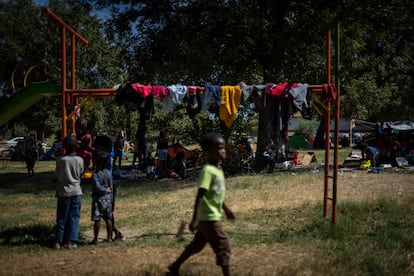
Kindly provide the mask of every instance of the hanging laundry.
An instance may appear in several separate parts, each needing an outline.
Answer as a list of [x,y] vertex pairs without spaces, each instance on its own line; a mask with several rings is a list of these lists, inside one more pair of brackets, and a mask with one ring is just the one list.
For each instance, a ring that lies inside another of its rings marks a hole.
[[122,88],[118,90],[115,99],[119,106],[125,103],[131,103],[136,105],[140,105],[144,100],[144,97],[139,94],[136,90],[132,88],[131,84],[127,84]]
[[187,86],[187,92],[186,96],[188,101],[189,108],[194,109],[198,108],[198,102],[196,97],[197,91],[197,87],[195,86]]
[[284,82],[284,83],[276,85],[274,84],[268,85],[267,83],[266,93],[278,97],[289,97],[289,91],[292,87],[295,88],[298,86],[297,83]]
[[221,101],[220,96],[221,91],[220,90],[220,86],[218,85],[207,85],[206,87],[205,85],[205,90],[202,99],[202,106],[201,111],[208,111],[212,104],[213,106],[214,102],[217,106],[220,106]]
[[308,108],[307,97],[307,91],[308,85],[307,83],[303,84],[302,83],[298,83],[296,87],[292,85],[292,86],[289,91],[290,94],[293,99],[293,103],[298,110],[302,111],[303,107],[304,104],[306,108],[307,106]]
[[237,112],[241,101],[242,91],[239,85],[235,86],[221,86],[221,102],[219,110],[219,115],[220,119],[224,121],[226,126],[229,127],[231,126],[236,118]]
[[150,95],[146,97],[144,101],[139,108],[140,108],[141,113],[144,113],[146,119],[151,119],[153,112],[154,114],[154,109],[153,94],[150,94]]
[[283,144],[288,140],[288,125],[289,119],[293,111],[291,100],[278,97],[270,95],[268,95],[267,102],[266,111],[267,111],[270,123],[272,129],[271,138],[273,142],[277,149],[280,149]]
[[167,87],[163,86],[153,85],[155,86],[152,86],[153,95],[155,96],[162,101],[168,94],[168,90]]
[[240,86],[242,90],[242,103],[244,104],[248,101],[252,94],[252,90],[253,86],[251,85],[246,85],[243,81],[242,83],[241,81]]
[[184,100],[185,101],[187,102],[186,108],[188,115],[191,119],[195,117],[199,112],[200,114],[202,104],[201,99],[201,92],[203,92],[203,88],[198,87],[194,86],[189,86],[187,92],[187,94]]
[[145,98],[152,93],[152,86],[143,85],[135,83],[132,83],[131,86],[132,90],[133,89],[144,98]]
[[325,100],[330,101],[330,100],[335,101],[337,97],[337,90],[335,85],[331,83],[327,84],[323,84],[322,89],[322,96]]
[[167,86],[168,91],[168,95],[164,98],[163,103],[163,107],[167,112],[171,112],[174,110],[175,106],[181,104],[187,92],[187,86],[186,86],[178,84],[177,85],[173,85]]
[[256,108],[260,109],[264,109],[264,106],[263,95],[265,95],[265,91],[266,87],[265,85],[252,85],[250,86],[248,85],[243,88],[246,90],[251,90],[246,92],[250,95],[250,97],[253,101],[254,104]]

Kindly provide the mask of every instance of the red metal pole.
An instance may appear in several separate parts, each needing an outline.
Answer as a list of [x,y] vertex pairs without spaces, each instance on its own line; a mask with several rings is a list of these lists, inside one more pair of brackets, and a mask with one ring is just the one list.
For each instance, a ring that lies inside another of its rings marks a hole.
[[[324,180],[324,208],[323,213],[326,218],[328,211],[329,189],[329,175],[330,141],[330,111],[331,105],[328,100],[327,105],[328,111],[326,112],[325,119],[325,128],[326,126],[325,135],[325,157]],[[328,29],[326,40],[326,73],[327,83],[330,84],[331,80],[331,53],[330,49],[331,45],[331,33]]]
[[336,50],[335,48],[336,55],[336,79],[337,97],[335,101],[335,139],[334,162],[333,184],[332,199],[332,215],[331,222],[334,226],[336,224],[337,202],[337,193],[338,171],[338,167],[339,159],[338,161],[339,141],[340,107],[340,87],[341,83],[340,76],[340,24],[338,20],[337,24],[336,37]]
[[88,41],[68,25],[60,18],[48,8],[42,8],[42,13],[46,16],[47,16],[53,20],[68,31],[69,33],[74,34],[75,34],[76,38],[80,40],[84,45],[88,45]]
[[62,139],[67,136],[66,113],[66,99],[67,101],[66,94],[66,88],[67,90],[66,81],[66,28],[62,25],[61,38],[62,51],[61,56],[62,54],[61,61],[61,84],[62,88],[61,97],[62,119]]
[[[75,77],[76,71],[76,45],[76,37],[74,33],[72,33],[71,40],[71,89],[76,89],[76,75]],[[76,115],[71,118],[71,128],[73,133],[75,133],[75,119]],[[72,94],[71,97],[71,107],[74,108],[78,103],[78,99],[75,100]]]

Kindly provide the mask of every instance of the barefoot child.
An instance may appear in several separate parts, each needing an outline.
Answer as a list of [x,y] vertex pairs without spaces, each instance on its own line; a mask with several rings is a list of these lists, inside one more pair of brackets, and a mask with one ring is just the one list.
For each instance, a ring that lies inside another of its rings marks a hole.
[[107,236],[107,241],[111,241],[112,231],[112,195],[113,187],[112,176],[110,172],[107,168],[110,156],[107,152],[103,151],[96,152],[95,165],[96,169],[93,175],[92,182],[92,211],[91,220],[94,221],[94,238],[89,244],[97,244],[100,227],[100,222],[102,218],[106,224]]
[[229,242],[220,222],[222,216],[221,209],[223,209],[227,218],[231,220],[235,219],[234,215],[224,202],[225,184],[224,174],[221,165],[222,160],[226,158],[226,147],[224,138],[216,133],[209,133],[202,138],[201,145],[208,158],[208,162],[203,168],[198,180],[198,190],[194,206],[193,217],[189,227],[191,232],[196,232],[193,240],[185,249],[175,262],[169,265],[167,275],[179,275],[180,266],[191,256],[201,251],[208,242],[216,254],[216,264],[220,266],[224,275],[230,275],[229,263],[231,254]]

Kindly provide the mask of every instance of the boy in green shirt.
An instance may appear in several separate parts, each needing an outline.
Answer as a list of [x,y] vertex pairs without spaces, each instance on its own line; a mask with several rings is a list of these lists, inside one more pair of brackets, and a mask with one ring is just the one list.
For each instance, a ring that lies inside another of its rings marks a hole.
[[209,133],[202,138],[201,145],[203,149],[207,154],[208,162],[202,170],[198,180],[198,192],[195,201],[192,221],[189,226],[191,232],[195,232],[194,239],[185,249],[175,262],[169,265],[167,275],[179,275],[179,268],[189,257],[201,251],[208,242],[216,254],[216,262],[222,269],[223,275],[230,275],[229,263],[231,254],[229,241],[221,225],[220,221],[222,217],[221,209],[223,209],[227,218],[231,220],[235,219],[234,215],[224,202],[225,188],[225,180],[223,171],[221,167],[222,160],[226,158],[226,146],[224,138],[218,134],[214,133]]

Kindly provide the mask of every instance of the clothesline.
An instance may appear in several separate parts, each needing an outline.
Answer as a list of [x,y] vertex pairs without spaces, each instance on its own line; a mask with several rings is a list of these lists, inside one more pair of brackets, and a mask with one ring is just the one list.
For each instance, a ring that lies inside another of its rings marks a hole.
[[[268,83],[263,85],[248,85],[241,83],[238,85],[215,85],[197,86],[176,84],[167,86],[155,85],[144,85],[137,83],[130,83],[118,90],[116,99],[118,104],[129,103],[135,104],[144,108],[151,108],[153,99],[153,95],[162,101],[164,110],[171,113],[175,108],[175,106],[185,103],[188,113],[192,117],[201,111],[207,111],[213,105],[219,106],[219,117],[225,122],[226,126],[230,127],[235,119],[240,105],[245,103],[253,97],[261,99],[265,108],[267,108],[270,100],[281,100],[291,102],[297,110],[302,111],[303,107],[308,107],[307,99],[308,88],[308,84],[285,82],[281,84]],[[334,99],[336,96],[336,88],[332,85],[323,85],[322,90],[324,97]]]

